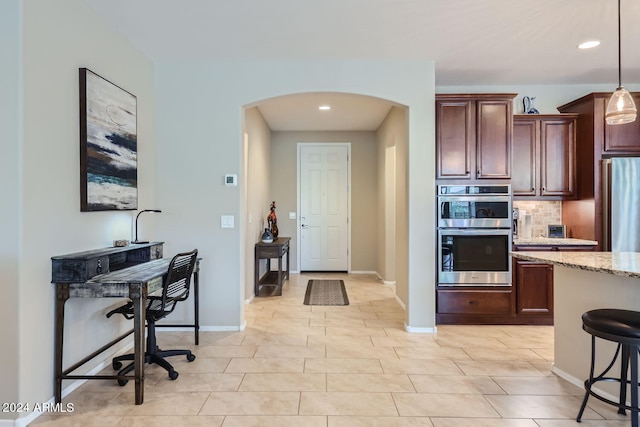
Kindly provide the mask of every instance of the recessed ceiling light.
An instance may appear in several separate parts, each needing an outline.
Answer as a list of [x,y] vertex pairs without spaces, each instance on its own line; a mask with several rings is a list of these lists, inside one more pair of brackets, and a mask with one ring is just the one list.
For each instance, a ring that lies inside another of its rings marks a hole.
[[319,105],[319,110],[324,111],[330,110],[331,108],[331,106],[327,105],[321,105],[320,107]]
[[579,49],[589,49],[600,45],[600,41],[598,40],[589,40],[591,41],[587,41],[580,44],[578,46]]

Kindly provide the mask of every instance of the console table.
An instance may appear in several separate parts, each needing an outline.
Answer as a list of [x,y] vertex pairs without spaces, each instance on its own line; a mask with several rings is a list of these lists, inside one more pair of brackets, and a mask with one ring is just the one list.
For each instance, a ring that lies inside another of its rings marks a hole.
[[[289,278],[289,270],[290,260],[289,255],[290,237],[279,237],[270,243],[259,242],[255,244],[254,286],[255,296],[278,296],[282,295],[282,288],[284,280]],[[259,274],[259,259],[267,259],[267,265],[266,272],[261,278]],[[278,258],[278,271],[271,271],[271,258]],[[282,262],[283,256],[286,256],[286,269],[283,273]]]
[[[146,301],[147,295],[160,289],[171,259],[163,259],[163,242],[154,242],[146,244],[136,244],[125,247],[106,248],[52,257],[52,281],[56,286],[55,353],[55,402],[60,404],[62,396],[62,379],[135,379],[135,404],[143,404],[144,384]],[[108,343],[80,361],[63,370],[64,318],[65,302],[70,298],[128,298],[132,300],[134,307],[133,329]],[[130,335],[134,333],[134,375],[71,375],[71,373],[107,349]],[[194,325],[179,325],[194,327],[196,344],[198,344],[199,321],[198,316],[199,257],[193,275],[195,315]]]

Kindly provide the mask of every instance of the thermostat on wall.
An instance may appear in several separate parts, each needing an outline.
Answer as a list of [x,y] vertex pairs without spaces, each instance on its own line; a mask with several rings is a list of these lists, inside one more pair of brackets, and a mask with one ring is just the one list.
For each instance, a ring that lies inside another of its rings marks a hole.
[[225,174],[224,181],[225,182],[225,186],[237,186],[237,175],[235,174]]

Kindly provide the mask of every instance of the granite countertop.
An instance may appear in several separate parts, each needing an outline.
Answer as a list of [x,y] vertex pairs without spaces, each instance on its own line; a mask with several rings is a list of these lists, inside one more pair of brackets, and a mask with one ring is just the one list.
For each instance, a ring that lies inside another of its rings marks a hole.
[[589,240],[570,238],[557,238],[535,237],[537,238],[525,239],[513,238],[513,245],[533,245],[546,246],[550,245],[559,246],[577,246],[581,245],[588,246],[595,246],[599,243],[596,241]]
[[516,258],[532,261],[538,261],[573,268],[622,276],[640,278],[640,253],[632,252],[599,252],[581,251],[577,252],[565,251],[551,251],[529,252],[526,251],[520,252],[515,251],[510,254]]

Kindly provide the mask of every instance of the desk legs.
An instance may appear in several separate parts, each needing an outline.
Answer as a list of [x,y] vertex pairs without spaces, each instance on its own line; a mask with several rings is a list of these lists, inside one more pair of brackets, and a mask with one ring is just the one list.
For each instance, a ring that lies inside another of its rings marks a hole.
[[286,252],[287,260],[287,275],[285,276],[288,281],[289,279],[289,247],[287,247],[287,254]]
[[200,261],[196,260],[193,276],[194,280],[194,318],[195,340],[195,345],[199,345],[199,267]]
[[64,328],[64,313],[65,303],[69,298],[69,284],[56,284],[56,293],[55,346],[55,389],[54,391],[55,403],[61,403],[63,368],[63,350]]
[[135,385],[135,404],[138,405],[142,404],[144,399],[144,376],[145,354],[145,333],[146,313],[145,309],[146,305],[147,292],[145,287],[139,284],[130,284],[129,298],[133,301],[134,319],[134,363]]
[[278,258],[278,266],[277,287],[277,295],[282,295],[283,280],[282,267],[282,256],[281,256],[279,257]]

